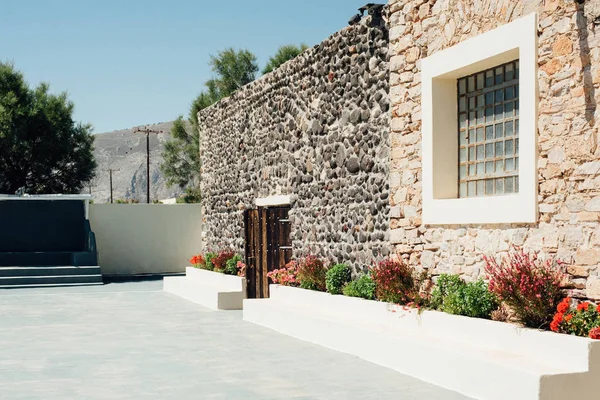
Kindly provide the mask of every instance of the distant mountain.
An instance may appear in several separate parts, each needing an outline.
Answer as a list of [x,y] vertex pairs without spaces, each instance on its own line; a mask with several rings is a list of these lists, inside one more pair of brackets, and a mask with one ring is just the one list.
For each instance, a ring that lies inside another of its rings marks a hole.
[[[113,196],[115,203],[117,199],[128,200],[134,199],[142,202],[146,202],[146,135],[141,133],[134,133],[135,128],[95,134],[95,155],[98,166],[97,175],[91,186],[91,192],[95,202],[100,203],[110,202],[110,178],[108,169],[119,170],[113,172]],[[150,135],[150,162],[151,200],[161,200],[176,197],[183,192],[177,187],[168,188],[160,170],[160,165],[163,161],[162,154],[165,142],[170,139],[170,132],[174,122],[166,122],[142,126],[165,133]]]

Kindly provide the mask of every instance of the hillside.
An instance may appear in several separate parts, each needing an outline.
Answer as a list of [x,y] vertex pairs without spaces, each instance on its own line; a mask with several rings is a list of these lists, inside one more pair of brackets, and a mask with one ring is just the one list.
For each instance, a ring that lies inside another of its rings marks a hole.
[[[134,133],[135,128],[95,134],[95,154],[98,165],[97,176],[92,185],[91,192],[96,203],[105,203],[110,201],[110,182],[108,169],[120,170],[113,172],[113,194],[114,200],[121,199],[125,200],[134,199],[144,202],[146,201],[146,139],[144,134]],[[158,135],[150,134],[150,160],[151,200],[172,198],[178,196],[182,191],[177,187],[168,188],[159,167],[162,162],[162,152],[164,148],[164,144],[170,137],[172,122],[166,122],[146,126],[149,128],[165,132]]]

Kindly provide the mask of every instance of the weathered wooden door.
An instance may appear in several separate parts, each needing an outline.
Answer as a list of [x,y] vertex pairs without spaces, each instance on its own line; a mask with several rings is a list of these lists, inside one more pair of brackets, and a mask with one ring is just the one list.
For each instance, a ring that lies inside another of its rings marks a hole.
[[289,217],[289,207],[276,207],[272,208],[261,208],[245,211],[245,253],[247,269],[247,278],[248,298],[265,298],[269,296],[268,287],[270,283],[267,273],[284,266],[291,260],[292,250],[290,233],[291,229]]

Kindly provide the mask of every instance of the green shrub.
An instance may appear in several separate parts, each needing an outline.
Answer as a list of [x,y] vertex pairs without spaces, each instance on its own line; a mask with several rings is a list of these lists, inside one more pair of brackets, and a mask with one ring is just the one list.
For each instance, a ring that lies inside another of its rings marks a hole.
[[496,296],[488,290],[488,285],[481,279],[475,282],[464,282],[458,275],[441,275],[438,280],[437,285],[432,292],[431,307],[450,314],[460,315],[477,318],[481,318],[490,319],[493,311],[497,309],[499,305]]
[[342,294],[342,291],[345,285],[351,281],[351,268],[344,264],[337,264],[327,271],[326,276],[326,288],[329,293],[334,294]]
[[371,277],[367,275],[363,275],[356,280],[349,282],[343,289],[343,295],[351,297],[357,297],[366,299],[371,300],[375,299],[375,283]]
[[214,271],[214,266],[213,261],[217,256],[217,254],[216,253],[208,252],[205,256],[205,268],[203,268],[210,271]]
[[224,271],[225,274],[232,275],[238,275],[238,267],[237,265],[239,261],[243,261],[243,258],[239,255],[234,255],[234,256],[226,261],[226,265]]

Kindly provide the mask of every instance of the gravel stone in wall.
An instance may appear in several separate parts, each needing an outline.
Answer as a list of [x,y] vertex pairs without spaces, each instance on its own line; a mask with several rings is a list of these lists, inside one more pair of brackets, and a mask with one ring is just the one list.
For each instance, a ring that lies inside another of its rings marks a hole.
[[294,257],[315,253],[334,262],[345,262],[359,270],[388,254],[390,206],[389,193],[389,94],[388,31],[384,28],[367,26],[368,18],[360,24],[346,28],[288,62],[275,71],[244,87],[233,95],[198,114],[201,136],[202,182],[206,247],[213,250],[230,247],[242,252],[244,247],[243,209],[254,208],[255,199],[275,195],[292,195],[291,219]]

